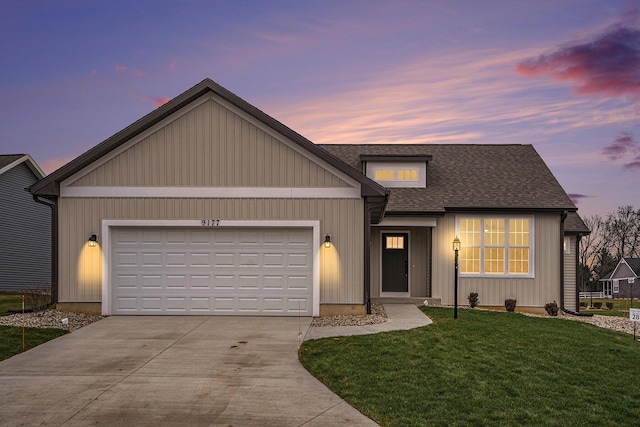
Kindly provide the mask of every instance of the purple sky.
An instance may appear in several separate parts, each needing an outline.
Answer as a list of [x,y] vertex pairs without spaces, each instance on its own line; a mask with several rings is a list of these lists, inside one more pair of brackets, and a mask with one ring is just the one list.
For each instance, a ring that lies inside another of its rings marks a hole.
[[0,153],[29,153],[49,173],[202,80],[207,76],[316,143],[524,143],[533,144],[585,216],[611,212],[621,205],[640,206],[640,2],[606,0],[392,1],[230,1],[226,0],[158,1],[47,1],[3,2],[0,11]]

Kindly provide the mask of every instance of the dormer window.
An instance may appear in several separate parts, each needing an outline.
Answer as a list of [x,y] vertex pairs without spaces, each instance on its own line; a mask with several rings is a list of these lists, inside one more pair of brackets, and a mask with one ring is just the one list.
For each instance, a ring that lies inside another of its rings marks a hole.
[[384,186],[390,188],[396,187],[413,188],[426,188],[427,164],[432,158],[431,156],[391,156],[369,155],[361,155],[360,158],[363,163],[363,170],[367,176]]

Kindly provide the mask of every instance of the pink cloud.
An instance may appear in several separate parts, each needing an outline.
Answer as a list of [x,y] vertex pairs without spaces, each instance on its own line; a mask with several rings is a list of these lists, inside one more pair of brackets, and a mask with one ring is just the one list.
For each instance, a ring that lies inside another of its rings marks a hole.
[[142,77],[146,75],[144,72],[136,69],[133,69],[123,65],[116,64],[113,69],[117,72],[128,72],[132,74],[136,77]]
[[591,198],[595,196],[580,194],[572,193],[568,194],[568,195],[572,202],[576,205],[578,205],[581,200],[587,198]]
[[49,174],[63,166],[75,158],[73,157],[69,157],[65,158],[55,158],[49,159],[43,162],[38,163],[41,168],[45,174]]
[[160,98],[149,98],[153,101],[155,108],[158,108],[168,102],[171,99],[168,97],[164,97]]
[[640,95],[640,29],[631,27],[617,25],[590,40],[582,42],[575,42],[559,48],[553,52],[522,61],[516,67],[517,72],[526,77],[546,76],[554,80],[571,83],[576,94],[582,95],[589,94],[600,94],[605,96],[614,97],[626,95],[636,96]]
[[154,108],[158,108],[168,102],[171,99],[168,97],[151,97],[137,94],[135,91],[131,90],[129,92],[128,90],[128,95],[133,98],[139,100],[143,100],[149,102],[153,104]]

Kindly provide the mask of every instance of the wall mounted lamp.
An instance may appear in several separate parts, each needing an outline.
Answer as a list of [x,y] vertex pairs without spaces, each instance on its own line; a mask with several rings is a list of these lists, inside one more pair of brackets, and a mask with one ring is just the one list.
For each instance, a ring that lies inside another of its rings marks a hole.
[[95,247],[97,244],[97,238],[96,234],[93,234],[89,237],[88,242],[88,246],[91,247]]
[[328,234],[325,235],[324,246],[326,248],[330,248],[331,246],[331,236]]
[[455,253],[454,278],[454,319],[457,319],[458,293],[458,287],[459,265],[459,252],[461,248],[461,242],[457,235],[453,241],[453,249]]

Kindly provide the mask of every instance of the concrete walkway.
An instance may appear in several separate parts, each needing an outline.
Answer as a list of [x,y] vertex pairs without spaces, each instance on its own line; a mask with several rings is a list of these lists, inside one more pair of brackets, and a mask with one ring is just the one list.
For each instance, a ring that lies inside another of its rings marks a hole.
[[298,361],[297,349],[302,338],[369,333],[423,326],[429,319],[413,305],[385,305],[390,321],[384,324],[354,329],[334,328],[309,328],[311,318],[160,316],[113,316],[51,341],[0,363],[0,426],[32,425],[75,426],[95,425],[178,426],[375,426],[375,423],[350,406],[307,372]]
[[304,339],[307,340],[330,337],[372,334],[398,330],[407,330],[428,325],[432,323],[431,319],[426,316],[415,304],[384,304],[384,308],[388,318],[387,322],[380,324],[368,325],[364,326],[312,327],[308,329]]

